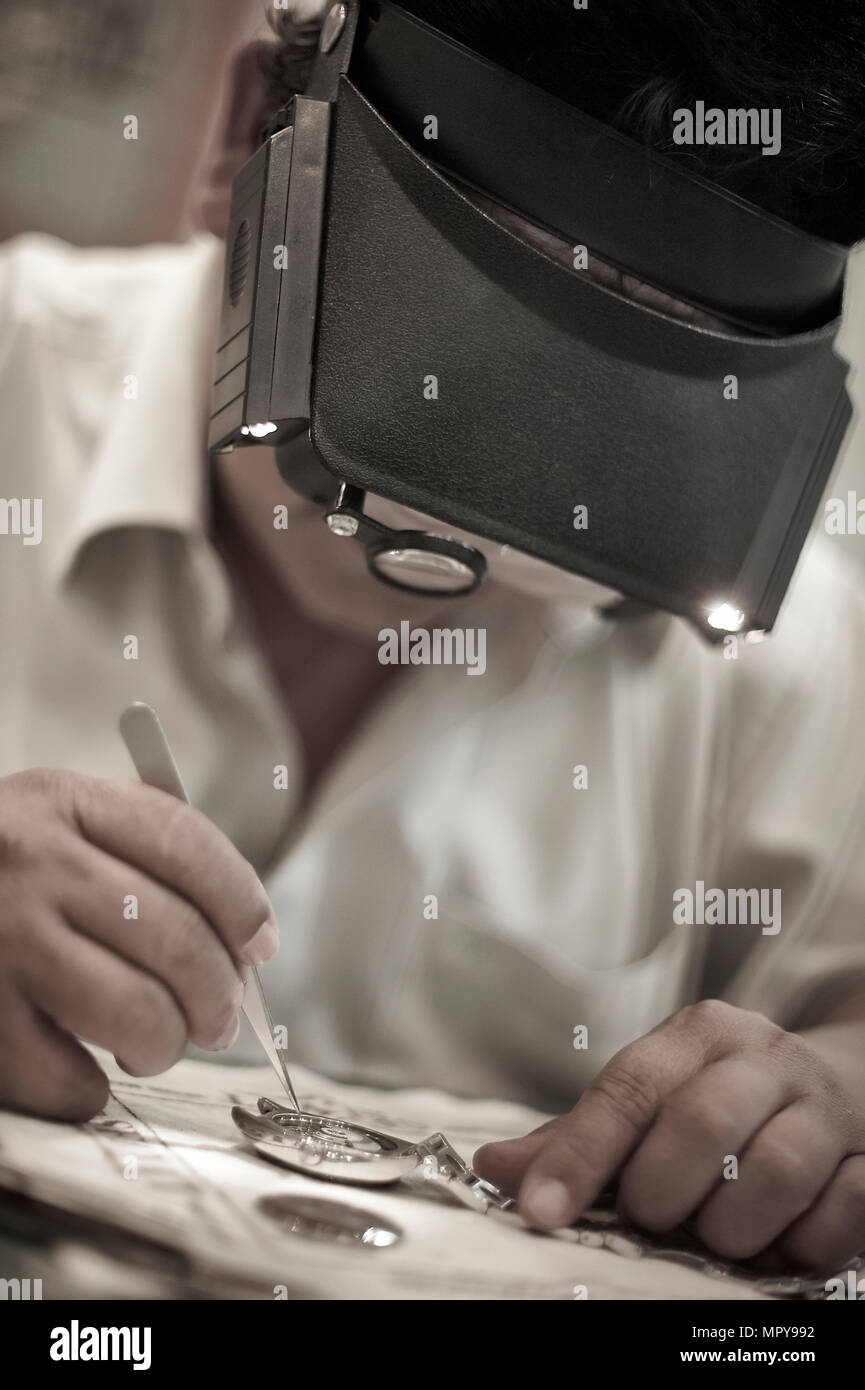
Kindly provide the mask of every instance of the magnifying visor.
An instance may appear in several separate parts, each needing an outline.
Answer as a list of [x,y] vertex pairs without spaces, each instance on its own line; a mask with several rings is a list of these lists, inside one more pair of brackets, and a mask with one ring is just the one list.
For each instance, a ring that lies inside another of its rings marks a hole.
[[[320,505],[332,533],[364,543],[371,572],[395,587],[455,596],[478,588],[487,567],[475,547],[448,537],[387,530],[364,513],[365,494],[403,505],[457,531],[523,552],[649,606],[684,616],[710,641],[773,626],[851,416],[846,364],[836,350],[848,249],[811,235],[705,180],[463,47],[384,0],[347,0],[330,8],[308,89],[275,115],[261,148],[235,179],[210,432],[212,450],[263,442],[274,446],[281,475],[292,488]],[[723,331],[675,320],[591,280],[581,268],[587,248],[606,263],[723,321]],[[574,269],[559,263],[490,217],[466,194],[468,186],[574,247]]]

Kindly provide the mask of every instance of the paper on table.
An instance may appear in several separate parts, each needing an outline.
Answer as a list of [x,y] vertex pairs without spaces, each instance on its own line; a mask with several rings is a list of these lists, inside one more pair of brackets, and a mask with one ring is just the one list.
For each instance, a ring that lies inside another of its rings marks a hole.
[[[248,1150],[228,1115],[231,1104],[251,1105],[274,1090],[273,1073],[266,1067],[231,1067],[184,1059],[163,1077],[144,1080],[128,1077],[106,1053],[93,1049],[111,1079],[112,1093],[104,1112],[87,1125],[62,1125],[4,1112],[0,1116],[0,1184],[80,1215],[98,1218],[180,1249],[201,1272],[253,1282],[267,1296],[357,1299],[513,1299],[574,1300],[576,1286],[584,1285],[589,1299],[742,1299],[760,1297],[745,1281],[721,1280],[653,1258],[633,1259],[529,1232],[515,1223],[444,1203],[430,1190],[362,1189],[327,1183],[279,1168]],[[464,1101],[432,1091],[391,1092],[341,1085],[296,1067],[296,1083],[304,1109],[345,1118],[413,1140],[441,1129],[468,1160],[480,1142],[522,1134],[546,1117],[512,1103]],[[403,1231],[403,1239],[388,1248],[326,1244],[289,1234],[260,1208],[260,1199],[280,1194],[304,1195],[359,1207]]]

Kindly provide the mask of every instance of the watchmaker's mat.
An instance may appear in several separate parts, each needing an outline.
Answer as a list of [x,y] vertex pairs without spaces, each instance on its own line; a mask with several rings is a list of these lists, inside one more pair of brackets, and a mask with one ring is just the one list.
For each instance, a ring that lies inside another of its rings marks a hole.
[[[744,1299],[766,1297],[746,1282],[638,1254],[628,1241],[602,1229],[585,1236],[546,1237],[528,1232],[513,1215],[479,1215],[444,1200],[426,1183],[416,1190],[355,1188],[319,1181],[275,1166],[248,1150],[229,1117],[232,1104],[254,1107],[259,1095],[277,1096],[274,1075],[267,1067],[226,1067],[185,1059],[163,1077],[145,1081],[128,1077],[108,1055],[94,1049],[112,1080],[112,1096],[104,1112],[88,1125],[58,1125],[4,1112],[0,1116],[0,1183],[79,1216],[95,1218],[179,1249],[202,1274],[253,1287],[264,1297],[329,1297],[353,1299]],[[546,1117],[514,1104],[457,1100],[432,1091],[384,1092],[338,1085],[298,1067],[291,1070],[303,1107],[415,1141],[441,1129],[468,1161],[481,1142],[523,1134]]]

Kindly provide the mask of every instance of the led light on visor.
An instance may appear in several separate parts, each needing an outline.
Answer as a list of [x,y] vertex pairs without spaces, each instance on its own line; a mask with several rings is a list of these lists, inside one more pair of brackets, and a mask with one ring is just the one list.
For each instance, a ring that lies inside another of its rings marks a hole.
[[241,427],[241,434],[245,435],[249,435],[257,439],[263,438],[277,431],[278,427],[275,423],[261,423],[250,426],[245,425]]
[[708,625],[717,630],[731,632],[739,632],[744,625],[745,621],[745,614],[728,603],[723,603],[715,607],[709,612]]

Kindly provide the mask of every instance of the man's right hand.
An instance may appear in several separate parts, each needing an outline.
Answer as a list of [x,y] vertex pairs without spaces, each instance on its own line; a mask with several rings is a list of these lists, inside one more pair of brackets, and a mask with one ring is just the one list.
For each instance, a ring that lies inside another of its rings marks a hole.
[[147,1077],[165,1071],[182,1055],[188,1040],[209,1051],[227,1049],[237,1036],[243,992],[241,965],[269,960],[278,948],[278,928],[267,894],[252,866],[204,815],[165,793],[136,783],[110,782],[62,771],[39,769],[0,778],[0,1104],[66,1120],[86,1120],[100,1111],[108,1096],[108,1078],[75,1035],[109,1050],[128,1074]]

